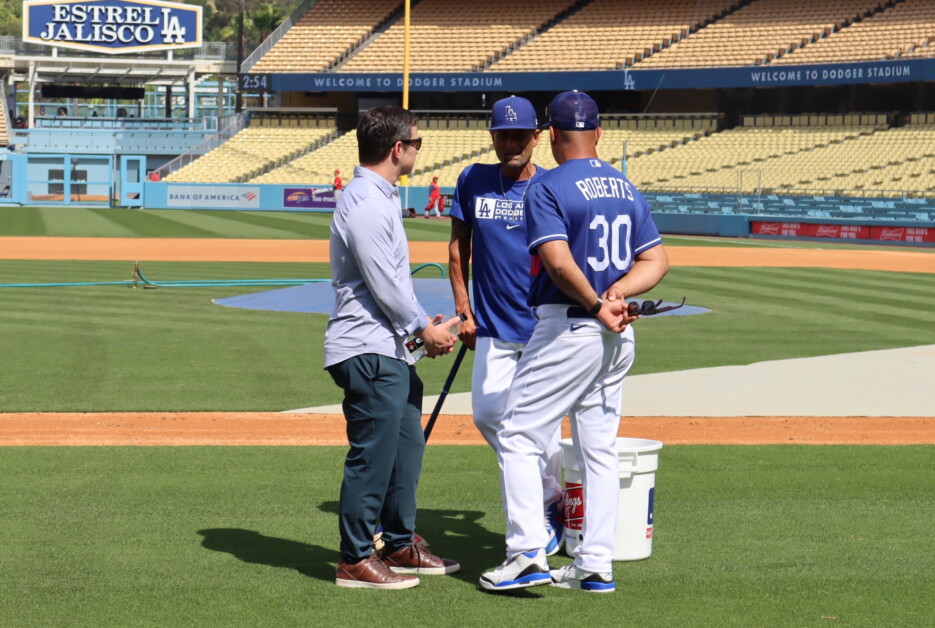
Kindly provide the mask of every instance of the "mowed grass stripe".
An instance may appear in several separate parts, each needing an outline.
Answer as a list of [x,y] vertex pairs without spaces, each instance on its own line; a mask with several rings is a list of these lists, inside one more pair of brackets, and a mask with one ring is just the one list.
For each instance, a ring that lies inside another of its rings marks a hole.
[[170,238],[215,238],[224,235],[215,230],[184,223],[185,220],[190,220],[192,216],[187,216],[182,212],[170,214],[161,214],[155,211],[133,210],[99,210],[107,213],[108,217],[116,224],[124,226],[134,232],[137,237]]
[[0,234],[8,236],[22,236],[47,235],[49,228],[45,221],[43,212],[35,208],[0,206]]
[[[769,288],[785,289],[791,301],[801,302],[805,300],[817,307],[838,305],[848,298],[855,298],[850,308],[844,305],[844,309],[851,309],[872,319],[889,321],[918,319],[935,322],[935,313],[931,308],[935,291],[935,276],[897,273],[873,273],[864,271],[829,269],[762,269],[761,273],[770,278]],[[867,307],[876,302],[892,302],[897,299],[903,303],[903,307],[889,309]],[[879,290],[875,291],[871,286],[874,275],[879,277]],[[916,299],[906,294],[905,290],[913,290]]]
[[[294,212],[247,212],[230,211],[203,213],[202,218],[212,218],[225,221],[230,225],[228,233],[241,233],[245,235],[233,235],[227,236],[250,238],[265,237],[272,238],[325,240],[329,239],[331,214],[317,214]],[[259,235],[263,233],[270,235]]]
[[[186,227],[210,231],[220,238],[247,239],[301,239],[301,235],[295,228],[295,224],[288,221],[265,220],[261,218],[257,220],[238,211],[226,211],[196,212],[175,211],[164,216]],[[151,210],[150,214],[161,216],[160,210]]]
[[[759,304],[770,304],[770,314],[791,320],[802,320],[806,324],[800,333],[809,334],[824,329],[830,334],[838,334],[842,330],[859,330],[868,334],[877,326],[884,326],[873,341],[879,343],[882,336],[899,336],[902,332],[896,329],[925,331],[933,329],[935,318],[930,310],[887,311],[866,306],[866,292],[858,281],[848,284],[839,280],[839,276],[851,274],[851,271],[809,271],[809,281],[791,280],[788,272],[761,269],[756,274],[756,281],[744,283],[734,271],[716,269],[706,275],[710,277],[719,276],[723,279],[709,283],[711,291],[722,297],[732,297],[730,310],[738,315],[745,311],[747,302],[754,300]],[[930,299],[930,305],[935,303],[935,299]],[[821,316],[814,315],[820,310]]]
[[55,236],[85,236],[98,235],[102,237],[132,237],[138,234],[136,229],[122,224],[117,220],[113,220],[110,216],[117,216],[121,212],[129,212],[133,210],[78,208],[56,208],[41,210],[46,216],[46,223],[51,226],[48,235]]

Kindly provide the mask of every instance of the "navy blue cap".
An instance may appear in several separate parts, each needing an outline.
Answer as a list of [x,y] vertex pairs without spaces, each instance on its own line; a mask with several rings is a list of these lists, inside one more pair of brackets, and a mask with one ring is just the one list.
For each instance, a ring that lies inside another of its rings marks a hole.
[[555,96],[551,102],[548,109],[549,120],[543,125],[567,130],[592,130],[600,127],[598,107],[596,103],[590,96],[585,93],[575,90],[563,92]]
[[515,96],[511,96],[497,101],[492,107],[492,123],[489,131],[510,129],[534,130],[539,128],[535,110],[531,102],[524,98]]

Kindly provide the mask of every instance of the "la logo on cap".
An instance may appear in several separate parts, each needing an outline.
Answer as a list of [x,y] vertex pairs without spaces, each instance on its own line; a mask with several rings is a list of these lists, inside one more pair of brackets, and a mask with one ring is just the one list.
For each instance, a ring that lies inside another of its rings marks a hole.
[[506,105],[505,121],[510,122],[514,122],[518,120],[518,116],[514,109],[510,105]]

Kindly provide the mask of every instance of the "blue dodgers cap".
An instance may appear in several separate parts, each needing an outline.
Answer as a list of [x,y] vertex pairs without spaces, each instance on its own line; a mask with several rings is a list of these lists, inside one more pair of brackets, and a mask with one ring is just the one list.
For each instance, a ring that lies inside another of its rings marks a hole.
[[539,128],[535,109],[530,101],[521,97],[511,96],[497,101],[492,107],[492,123],[489,131],[510,129],[535,130]]
[[600,126],[598,107],[596,103],[590,96],[585,93],[575,90],[563,92],[555,96],[549,105],[548,112],[549,120],[543,125],[568,130],[593,130]]

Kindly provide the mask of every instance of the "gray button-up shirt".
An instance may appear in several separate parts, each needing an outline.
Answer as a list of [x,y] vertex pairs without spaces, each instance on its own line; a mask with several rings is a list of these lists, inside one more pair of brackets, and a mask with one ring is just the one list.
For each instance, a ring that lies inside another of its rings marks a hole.
[[337,206],[331,223],[330,258],[335,304],[325,335],[325,368],[364,353],[374,353],[411,362],[410,356],[403,345],[407,337],[427,325],[426,313],[415,297],[411,276],[407,238],[402,223],[400,198],[397,188],[382,177],[368,168],[357,167]]

